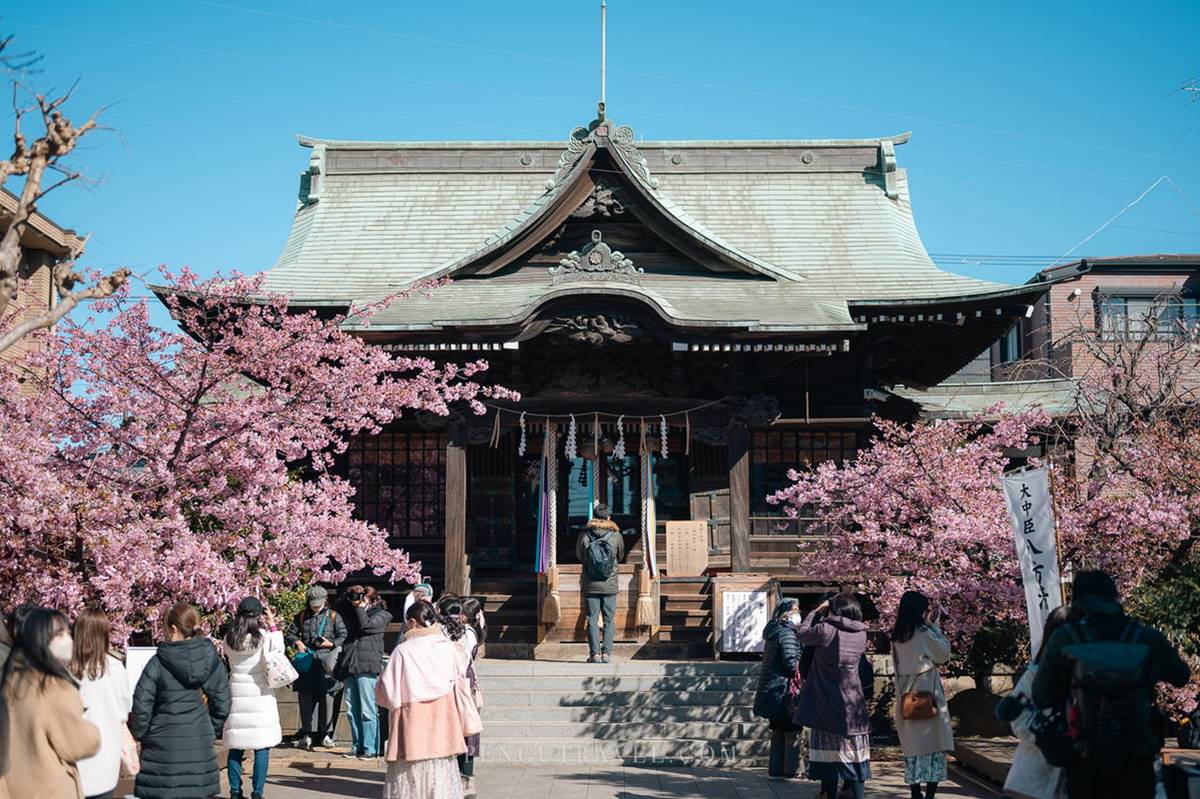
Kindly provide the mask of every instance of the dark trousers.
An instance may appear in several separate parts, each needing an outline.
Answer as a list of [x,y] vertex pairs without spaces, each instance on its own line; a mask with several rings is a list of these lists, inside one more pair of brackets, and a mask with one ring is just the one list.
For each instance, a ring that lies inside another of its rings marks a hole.
[[1155,792],[1155,776],[1153,759],[1128,764],[1122,768],[1110,771],[1085,761],[1066,767],[1067,791],[1069,799],[1108,799],[1113,796],[1122,799],[1153,799]]
[[[615,614],[617,597],[613,595],[586,595],[587,611],[587,626],[590,654],[601,653],[612,654],[615,634]],[[599,625],[602,613],[604,622],[603,647],[601,647]]]
[[799,773],[801,757],[800,735],[796,732],[789,732],[772,730],[770,734],[770,745],[768,775],[774,777],[794,778]]
[[341,703],[341,691],[330,693],[322,689],[312,690],[306,686],[298,692],[300,716],[300,735],[311,737],[314,743],[319,745],[324,738],[334,736]]

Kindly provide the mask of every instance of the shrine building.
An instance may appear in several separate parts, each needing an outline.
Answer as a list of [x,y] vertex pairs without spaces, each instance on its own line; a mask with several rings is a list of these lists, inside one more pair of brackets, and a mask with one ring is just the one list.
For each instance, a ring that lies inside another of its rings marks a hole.
[[520,391],[520,402],[490,402],[487,415],[408,416],[380,434],[357,437],[343,461],[359,514],[420,560],[435,589],[477,594],[489,603],[489,652],[532,657],[554,647],[587,651],[575,543],[596,502],[608,503],[625,536],[616,638],[634,656],[711,654],[712,606],[705,597],[714,574],[769,574],[794,583],[822,577],[805,573],[804,545],[821,532],[805,519],[788,519],[766,496],[787,485],[787,470],[851,458],[871,436],[870,416],[911,419],[917,407],[888,389],[935,385],[952,375],[1025,316],[1045,285],[1010,286],[947,273],[934,266],[915,227],[907,174],[896,159],[909,134],[860,140],[638,141],[632,128],[605,119],[602,105],[597,119],[560,142],[372,142],[299,139],[309,153],[290,236],[265,281],[268,289],[289,294],[293,307],[343,311],[426,281],[449,279],[427,299],[423,294],[392,304],[353,332],[391,352],[457,362],[486,359],[485,381]]

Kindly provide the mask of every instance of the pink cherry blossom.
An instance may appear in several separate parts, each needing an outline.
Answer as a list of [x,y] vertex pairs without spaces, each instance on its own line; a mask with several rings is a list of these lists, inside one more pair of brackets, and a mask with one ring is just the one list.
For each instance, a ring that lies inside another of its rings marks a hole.
[[456,404],[482,414],[482,397],[516,398],[512,391],[479,383],[488,366],[483,362],[438,365],[427,359],[397,357],[342,330],[340,318],[321,318],[313,311],[289,310],[287,298],[263,292],[260,280],[240,277],[202,281],[186,270],[178,276],[166,274],[169,308],[185,333],[153,326],[147,305],[119,296],[93,307],[107,318],[66,323],[24,362],[4,367],[0,386],[0,575],[6,608],[32,601],[75,611],[91,603],[110,612],[119,639],[150,624],[169,603],[188,599],[208,611],[225,611],[247,594],[266,596],[313,580],[336,582],[364,568],[393,581],[416,581],[421,566],[388,545],[385,530],[353,518],[353,487],[330,469],[355,434],[376,432],[408,411],[447,415]]

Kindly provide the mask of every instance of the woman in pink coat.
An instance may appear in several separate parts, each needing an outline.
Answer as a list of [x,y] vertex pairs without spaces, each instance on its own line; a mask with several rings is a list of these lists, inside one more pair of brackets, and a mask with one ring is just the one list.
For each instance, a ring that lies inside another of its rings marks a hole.
[[455,691],[456,682],[466,674],[467,664],[463,649],[445,635],[436,610],[428,603],[416,602],[406,614],[407,631],[402,641],[393,651],[375,689],[379,706],[389,709],[389,737],[386,750],[387,771],[383,799],[460,799],[463,795],[457,757],[467,751]]

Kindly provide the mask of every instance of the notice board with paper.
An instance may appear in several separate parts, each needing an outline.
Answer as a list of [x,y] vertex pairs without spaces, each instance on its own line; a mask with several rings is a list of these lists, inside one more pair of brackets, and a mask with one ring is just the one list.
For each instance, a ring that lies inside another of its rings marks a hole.
[[716,576],[713,582],[714,605],[715,647],[715,656],[719,659],[722,654],[743,653],[762,653],[764,646],[762,635],[764,627],[774,611],[779,592],[777,580],[767,575]]

